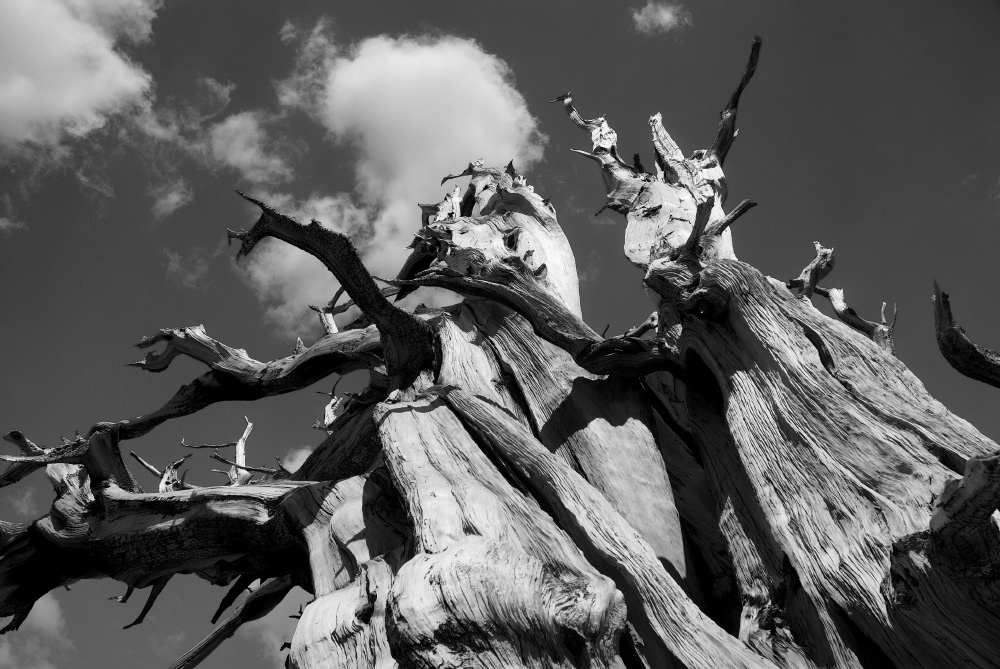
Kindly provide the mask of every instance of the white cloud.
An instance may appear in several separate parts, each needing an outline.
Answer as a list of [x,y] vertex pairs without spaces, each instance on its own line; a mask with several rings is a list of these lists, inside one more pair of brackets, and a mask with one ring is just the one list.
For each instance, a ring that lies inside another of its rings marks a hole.
[[52,593],[48,593],[35,602],[31,612],[18,631],[9,639],[0,639],[0,669],[56,669],[57,665],[53,663],[53,655],[65,653],[73,649],[73,645],[65,635],[64,630],[65,622],[60,605]]
[[23,624],[22,629],[26,631],[37,633],[52,642],[62,645],[71,645],[71,643],[64,635],[65,622],[59,602],[51,592],[36,601],[28,617]]
[[176,210],[190,202],[193,198],[192,190],[181,177],[151,189],[150,194],[154,197],[154,202],[150,210],[157,222],[170,215]]
[[0,5],[0,148],[10,150],[29,143],[36,147],[56,149],[67,136],[80,137],[102,127],[110,115],[122,112],[143,99],[150,89],[150,75],[114,48],[118,39],[144,39],[159,3],[134,0],[74,0],[71,4],[58,0],[4,0]]
[[[305,33],[287,25],[282,31],[283,40],[302,39],[297,68],[290,78],[278,85],[279,97],[284,105],[303,108],[328,129],[334,141],[352,145],[358,153],[355,166],[357,198],[340,194],[327,199],[339,205],[315,217],[322,223],[351,233],[370,271],[381,276],[394,276],[409,252],[406,248],[419,225],[418,202],[439,201],[444,194],[440,177],[461,170],[471,159],[484,158],[487,164],[502,165],[512,159],[520,172],[541,159],[545,140],[520,93],[514,88],[509,66],[473,41],[455,37],[371,37],[341,52],[328,35],[326,22]],[[315,320],[305,306],[329,299],[336,286],[328,272],[306,262],[304,253],[273,247],[259,257],[251,256],[246,269],[261,298],[270,304],[269,316],[281,327],[293,332],[312,328]]]
[[292,175],[292,170],[278,154],[278,148],[269,141],[261,123],[267,119],[261,111],[247,111],[232,115],[212,127],[209,132],[209,143],[212,156],[220,163],[237,169],[246,180],[256,183],[273,184],[288,180]]
[[634,26],[637,31],[645,35],[651,35],[685,27],[692,24],[692,14],[680,4],[673,4],[648,0],[645,6],[632,12]]

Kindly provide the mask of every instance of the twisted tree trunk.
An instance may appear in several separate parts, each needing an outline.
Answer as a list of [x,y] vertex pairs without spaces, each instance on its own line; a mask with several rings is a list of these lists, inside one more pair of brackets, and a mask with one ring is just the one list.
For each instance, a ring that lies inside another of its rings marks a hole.
[[[216,617],[235,604],[232,614],[172,667],[193,667],[243,623],[267,614],[295,584],[312,593],[291,643],[287,665],[301,669],[336,667],[888,667],[997,666],[1000,646],[1000,534],[993,516],[1000,498],[999,448],[934,400],[892,352],[891,325],[864,320],[845,304],[843,292],[818,286],[832,268],[832,249],[823,248],[797,279],[777,282],[735,258],[730,227],[752,202],[725,211],[726,183],[722,165],[734,138],[738,102],[756,67],[760,42],[755,40],[745,75],[724,111],[712,147],[686,159],[654,115],[655,175],[619,157],[615,134],[604,118],[584,120],[568,94],[559,97],[573,122],[588,131],[609,192],[607,206],[626,216],[625,254],[642,272],[657,309],[647,322],[620,336],[603,338],[582,321],[574,257],[551,206],[514,170],[468,165],[469,185],[424,210],[411,255],[390,290],[380,290],[346,237],[314,223],[303,224],[255,200],[263,214],[250,231],[228,232],[246,256],[266,236],[292,243],[322,260],[365,315],[339,332],[332,321],[336,299],[320,313],[327,335],[289,357],[264,364],[209,337],[201,326],[162,331],[139,346],[166,345],[135,365],[155,373],[183,354],[211,368],[156,411],[135,420],[96,424],[86,437],[45,449],[15,431],[4,437],[23,451],[0,477],[5,486],[44,466],[57,494],[49,514],[31,524],[0,523],[0,612],[15,631],[42,594],[78,579],[109,576],[152,593],[138,623],[172,575],[189,572],[230,588]],[[124,464],[119,443],[214,402],[282,394],[355,369],[370,370],[370,387],[347,402],[331,403],[325,439],[296,472],[249,467],[240,448],[226,486],[197,488],[177,478],[178,461],[161,469],[139,460],[160,479],[158,492],[144,493]],[[1000,356],[974,346],[953,322],[946,297],[938,295],[939,337],[944,352],[961,371],[996,384]],[[405,311],[390,302],[419,286],[447,287],[466,298],[452,308]],[[814,295],[828,296],[843,323],[824,317],[811,303]],[[259,578],[262,584],[237,604],[239,594]]]

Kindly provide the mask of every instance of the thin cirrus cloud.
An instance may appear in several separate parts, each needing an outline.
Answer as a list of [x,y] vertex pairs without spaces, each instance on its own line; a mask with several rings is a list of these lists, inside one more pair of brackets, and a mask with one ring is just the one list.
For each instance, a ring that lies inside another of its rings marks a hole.
[[21,230],[26,229],[26,225],[14,217],[12,200],[9,193],[4,193],[0,198],[0,233],[11,233],[17,230]]
[[154,198],[154,202],[150,210],[155,220],[159,221],[171,215],[178,209],[189,203],[193,198],[193,193],[189,185],[181,177],[150,189],[150,195]]
[[640,33],[648,36],[665,33],[683,28],[692,24],[692,17],[690,12],[680,4],[673,4],[648,0],[645,6],[632,12],[633,23],[636,30]]
[[[334,143],[353,148],[356,192],[294,202],[285,196],[286,206],[306,220],[313,217],[329,227],[352,235],[368,268],[378,276],[395,275],[408,253],[406,247],[419,224],[418,202],[437,201],[445,194],[440,177],[460,171],[471,159],[484,158],[487,164],[504,164],[511,159],[522,172],[541,159],[546,139],[512,82],[512,73],[504,61],[484,51],[475,41],[451,36],[391,37],[382,34],[343,48],[330,37],[327,23],[322,22],[306,33],[286,25],[281,34],[286,41],[299,41],[299,61],[292,75],[278,86],[279,99],[285,107],[303,109],[328,130]],[[327,302],[337,286],[319,262],[287,245],[274,243],[259,248],[247,261],[245,277],[268,307],[268,317],[289,334],[313,330],[316,320],[307,305]]]
[[193,249],[183,255],[168,249],[163,249],[167,260],[167,275],[188,288],[204,288],[208,277],[209,263],[203,252],[198,249]]
[[26,148],[58,150],[66,137],[81,137],[104,126],[108,118],[138,103],[150,92],[150,75],[116,49],[118,41],[142,41],[150,36],[150,24],[161,3],[157,0],[5,0],[0,5],[0,150],[13,151]]

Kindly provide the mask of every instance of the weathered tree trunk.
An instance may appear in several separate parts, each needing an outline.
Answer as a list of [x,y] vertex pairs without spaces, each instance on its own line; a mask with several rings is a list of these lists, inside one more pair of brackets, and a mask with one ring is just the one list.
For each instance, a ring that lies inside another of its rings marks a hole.
[[[654,115],[655,175],[622,160],[606,120],[581,118],[568,94],[559,97],[573,121],[592,135],[591,157],[602,167],[610,207],[626,216],[625,254],[642,272],[656,311],[646,323],[621,336],[603,338],[582,321],[574,257],[551,206],[516,171],[469,164],[470,185],[424,210],[413,253],[390,289],[379,290],[348,239],[315,223],[304,225],[258,202],[263,214],[250,231],[228,232],[246,256],[266,236],[292,243],[324,261],[364,316],[338,331],[336,298],[320,313],[327,335],[289,357],[264,364],[210,338],[201,327],[162,331],[139,346],[166,345],[135,365],[156,373],[184,354],[211,368],[155,412],[134,420],[97,424],[87,436],[46,450],[14,431],[4,437],[24,451],[0,477],[5,486],[44,466],[57,494],[49,514],[31,524],[0,523],[0,616],[15,616],[4,631],[16,630],[39,596],[77,579],[109,576],[152,593],[138,623],[171,575],[191,572],[230,589],[218,611],[236,608],[208,637],[172,666],[193,667],[244,622],[267,614],[295,584],[312,593],[291,643],[287,665],[301,669],[340,667],[885,667],[1000,666],[1000,532],[993,517],[1000,497],[999,448],[933,399],[893,353],[890,325],[865,320],[847,306],[842,291],[818,286],[832,268],[832,250],[823,248],[797,279],[777,282],[736,259],[729,227],[754,204],[745,201],[726,214],[723,163],[734,138],[738,101],[756,66],[760,43],[756,39],[744,77],[724,111],[712,147],[686,159]],[[334,402],[321,425],[329,434],[295,473],[248,466],[240,439],[230,471],[230,486],[197,488],[177,478],[178,461],[160,469],[140,460],[160,481],[157,493],[145,493],[125,467],[119,443],[220,400],[249,400],[303,388],[324,376],[369,369],[370,387],[346,402]],[[996,384],[1000,356],[974,346],[952,322],[946,296],[938,296],[939,338],[947,357],[963,372]],[[453,307],[405,312],[387,299],[419,286],[447,287],[466,298]],[[812,304],[813,295],[827,296],[843,323],[823,316]],[[237,604],[239,594],[259,578],[262,584]]]

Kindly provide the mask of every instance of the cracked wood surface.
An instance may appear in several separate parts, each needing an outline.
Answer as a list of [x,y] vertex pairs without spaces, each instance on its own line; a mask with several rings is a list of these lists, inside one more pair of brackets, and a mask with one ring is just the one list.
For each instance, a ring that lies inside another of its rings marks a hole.
[[[17,449],[0,487],[44,467],[57,495],[49,513],[31,524],[0,522],[0,615],[13,616],[2,632],[15,631],[45,592],[77,579],[111,576],[127,586],[151,591],[134,624],[141,622],[174,575],[191,573],[228,588],[213,619],[223,621],[171,667],[193,668],[245,622],[266,615],[297,584],[312,594],[291,641],[286,666],[297,669],[426,667],[803,668],[995,666],[1000,640],[1000,533],[994,516],[1000,497],[1000,448],[935,401],[892,352],[891,326],[862,319],[846,305],[841,291],[818,286],[832,268],[832,250],[817,244],[817,258],[786,285],[735,259],[730,227],[755,204],[747,199],[726,213],[723,163],[736,135],[737,106],[757,66],[761,42],[755,38],[742,79],[723,111],[714,142],[686,159],[657,114],[651,118],[655,173],[618,155],[617,135],[605,118],[582,118],[570,94],[559,97],[573,123],[591,134],[589,157],[602,167],[608,207],[625,215],[624,254],[645,273],[640,286],[657,305],[647,322],[616,337],[599,336],[581,317],[576,261],[551,205],[515,170],[472,162],[459,176],[470,180],[421,210],[411,253],[390,288],[380,290],[347,237],[315,223],[303,224],[249,197],[263,212],[251,231],[229,232],[245,256],[266,236],[293,244],[323,261],[342,287],[320,314],[326,335],[308,348],[299,340],[291,356],[264,363],[209,337],[201,326],[162,330],[139,346],[164,345],[135,365],[157,373],[182,354],[210,367],[157,411],[132,421],[99,422],[85,435],[47,449],[14,430],[3,437]],[[144,492],[125,465],[118,443],[219,401],[250,400],[291,391],[354,369],[368,369],[371,383],[361,394],[333,399],[319,427],[327,434],[295,473],[250,466],[239,443],[229,485],[195,488],[177,476],[182,459],[160,467],[136,458],[157,480],[157,493]],[[997,386],[997,354],[972,344],[953,320],[946,296],[936,291],[937,332],[943,354],[961,372]],[[422,285],[451,288],[467,299],[452,307],[409,312],[388,301]],[[344,291],[364,316],[339,331],[332,319]],[[842,322],[823,316],[810,302],[814,295],[828,296]]]

